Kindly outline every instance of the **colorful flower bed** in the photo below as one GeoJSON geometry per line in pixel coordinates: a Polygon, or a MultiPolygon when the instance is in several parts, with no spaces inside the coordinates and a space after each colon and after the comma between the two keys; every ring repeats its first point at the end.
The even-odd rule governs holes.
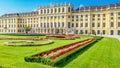
{"type": "Polygon", "coordinates": [[[55,66],[63,61],[68,60],[72,54],[73,56],[74,54],[75,53],[88,45],[98,40],[96,39],[98,38],[93,39],[95,38],[92,39],[89,39],[77,42],[76,42],[72,44],[66,45],[62,47],[57,48],[49,51],[34,55],[26,57],[25,56],[25,61],[30,62],[40,62],[41,63],[50,65],[55,66]]]}
{"type": "Polygon", "coordinates": [[[78,37],[73,34],[59,34],[57,35],[47,35],[46,38],[53,39],[66,40],[73,40],[77,38],[80,38],[78,37]]]}

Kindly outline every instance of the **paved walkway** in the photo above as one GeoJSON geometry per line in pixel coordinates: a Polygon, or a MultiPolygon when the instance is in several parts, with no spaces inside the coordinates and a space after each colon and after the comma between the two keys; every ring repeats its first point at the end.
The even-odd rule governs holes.
{"type": "Polygon", "coordinates": [[[104,35],[104,37],[108,37],[117,38],[120,42],[120,36],[116,35],[117,36],[113,35],[114,36],[108,35],[104,35]]]}
{"type": "MultiPolygon", "coordinates": [[[[104,37],[110,37],[118,39],[120,42],[120,34],[119,36],[117,35],[102,35],[104,37]]],[[[101,35],[96,35],[96,36],[100,36],[101,35]]]]}

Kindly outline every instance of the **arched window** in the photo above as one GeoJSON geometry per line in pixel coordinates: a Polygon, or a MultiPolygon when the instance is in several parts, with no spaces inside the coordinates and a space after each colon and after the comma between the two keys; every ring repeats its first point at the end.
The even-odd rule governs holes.
{"type": "Polygon", "coordinates": [[[70,22],[68,22],[68,28],[70,28],[70,22]]]}
{"type": "Polygon", "coordinates": [[[56,21],[54,24],[54,27],[56,27],[56,21]]]}
{"type": "Polygon", "coordinates": [[[69,12],[71,12],[71,8],[69,6],[68,11],[69,12]]]}
{"type": "Polygon", "coordinates": [[[43,10],[41,10],[41,15],[43,12],[43,10]]]}
{"type": "Polygon", "coordinates": [[[60,12],[60,8],[59,7],[58,12],[60,12]]]}
{"type": "Polygon", "coordinates": [[[64,12],[64,8],[62,8],[62,12],[64,12]]]}
{"type": "Polygon", "coordinates": [[[58,27],[60,27],[60,22],[58,22],[58,27]]]}

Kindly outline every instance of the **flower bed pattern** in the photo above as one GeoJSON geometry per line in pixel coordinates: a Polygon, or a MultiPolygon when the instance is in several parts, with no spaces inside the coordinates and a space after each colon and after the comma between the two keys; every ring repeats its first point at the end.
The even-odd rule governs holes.
{"type": "Polygon", "coordinates": [[[66,40],[73,40],[77,38],[80,38],[78,37],[73,34],[59,34],[57,35],[47,35],[46,38],[53,39],[66,40]]]}
{"type": "Polygon", "coordinates": [[[4,44],[8,46],[36,46],[45,45],[53,43],[53,41],[51,40],[47,40],[47,42],[41,43],[36,43],[32,41],[15,41],[5,42],[4,44]]]}
{"type": "Polygon", "coordinates": [[[47,38],[0,38],[0,40],[45,40],[49,38],[47,38]]]}
{"type": "Polygon", "coordinates": [[[99,39],[101,38],[96,38],[94,39],[89,39],[81,41],[71,44],[58,48],[45,52],[38,54],[26,57],[25,56],[25,61],[30,62],[38,62],[49,65],[56,66],[58,64],[63,63],[61,62],[69,59],[71,55],[75,55],[73,54],[75,53],[88,45],[92,43],[93,43],[99,39]]]}

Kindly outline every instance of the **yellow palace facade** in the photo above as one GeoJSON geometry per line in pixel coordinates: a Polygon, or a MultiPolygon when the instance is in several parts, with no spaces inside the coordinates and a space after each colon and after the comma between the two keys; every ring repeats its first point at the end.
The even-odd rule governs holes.
{"type": "Polygon", "coordinates": [[[39,7],[37,10],[38,11],[31,12],[19,13],[5,14],[0,17],[0,33],[25,33],[25,29],[24,31],[25,26],[30,26],[32,28],[30,32],[29,30],[29,33],[34,33],[51,34],[61,34],[72,33],[70,32],[77,34],[86,34],[109,35],[120,35],[120,4],[113,4],[100,6],[96,6],[80,7],[78,9],[74,9],[74,7],[70,4],[60,4],[58,5],[50,4],[50,6],[39,7]]]}

